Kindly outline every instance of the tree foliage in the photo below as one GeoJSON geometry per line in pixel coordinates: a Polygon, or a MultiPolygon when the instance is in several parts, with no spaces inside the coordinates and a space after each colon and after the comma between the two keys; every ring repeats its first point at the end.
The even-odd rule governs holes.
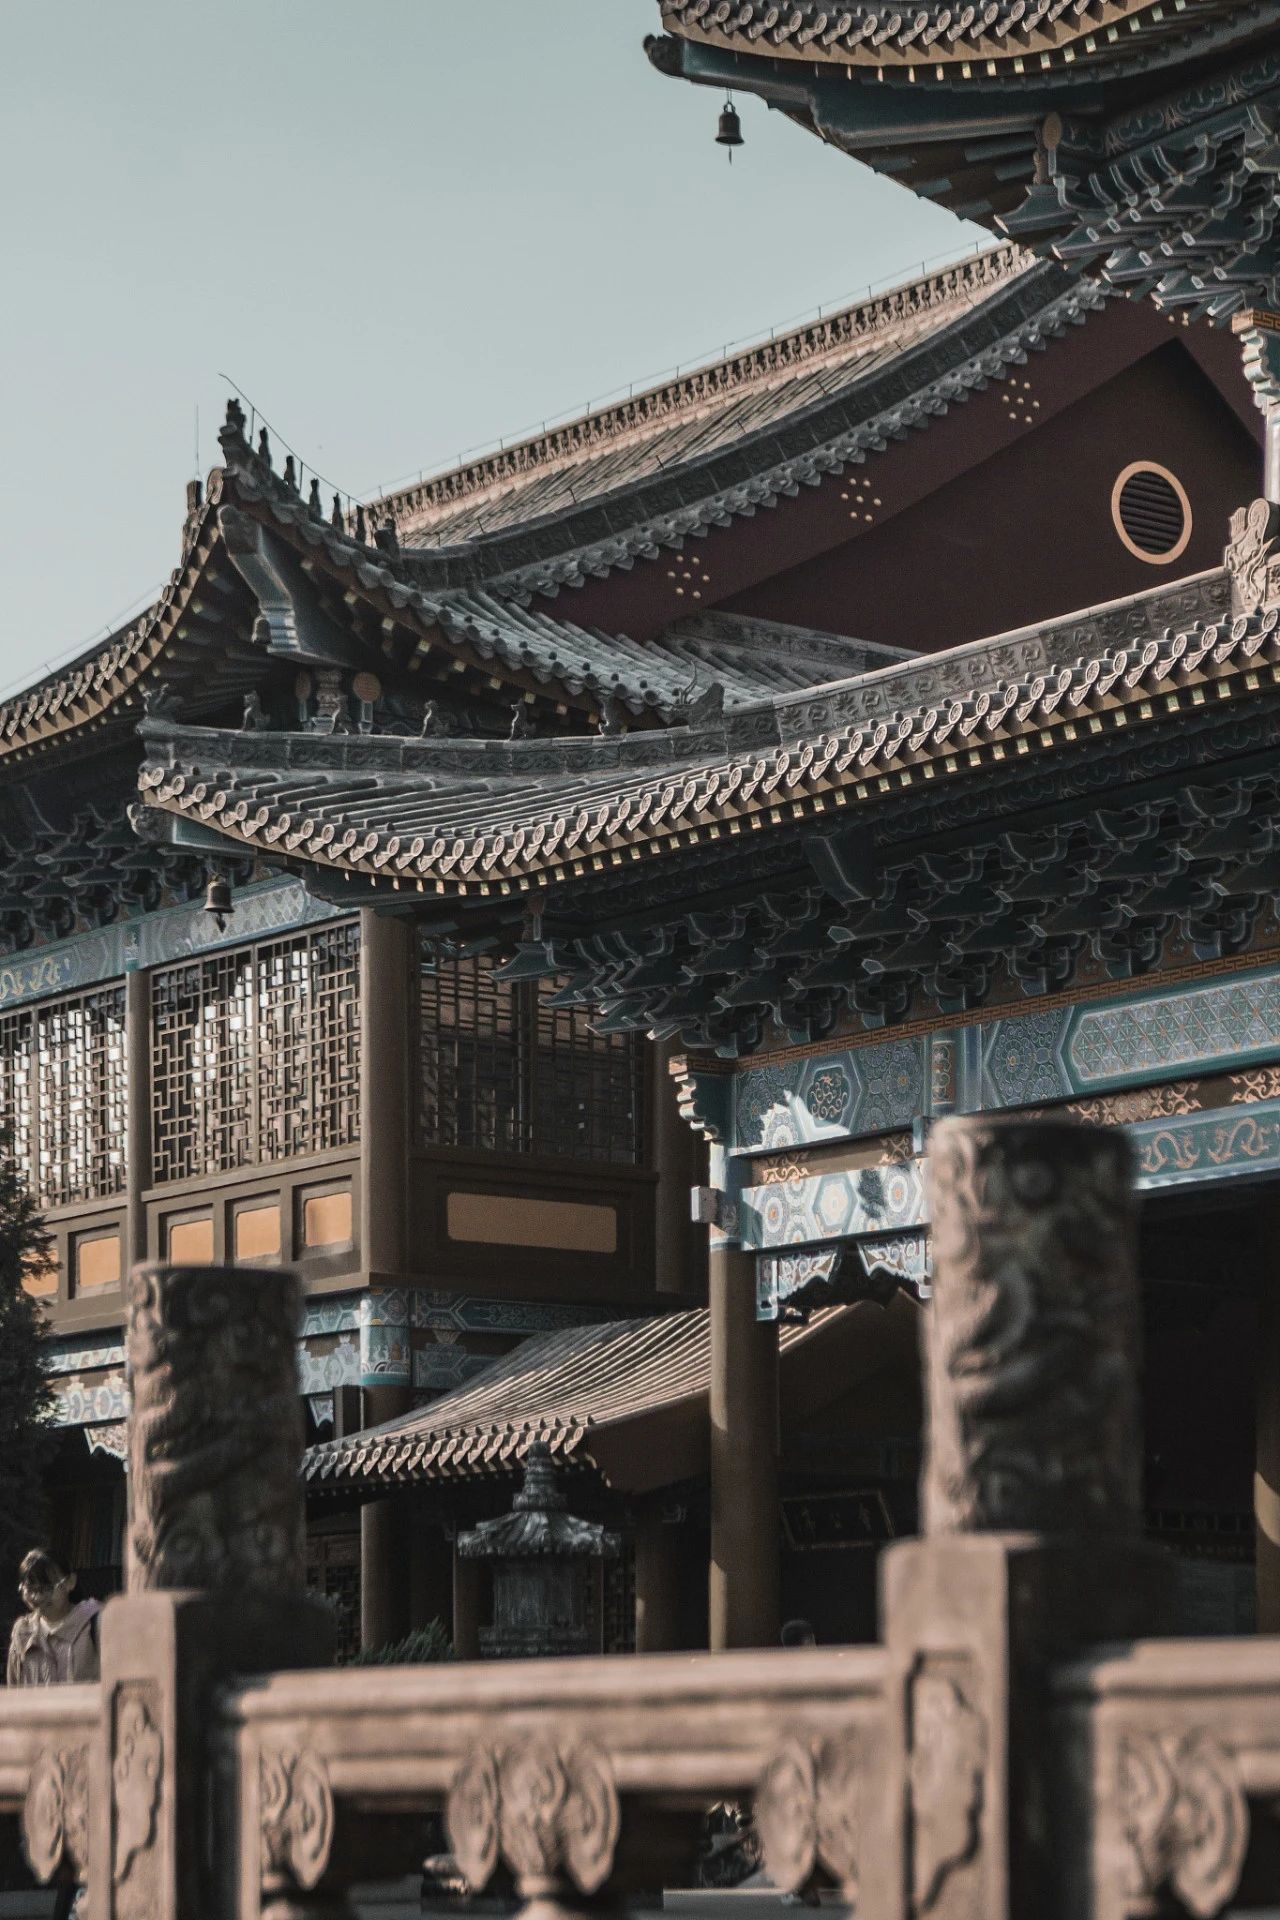
{"type": "Polygon", "coordinates": [[[43,1360],[45,1321],[40,1305],[24,1290],[23,1280],[47,1255],[52,1241],[13,1154],[11,1141],[0,1133],[0,1612],[7,1614],[14,1599],[17,1565],[25,1551],[43,1538],[44,1511],[43,1478],[55,1438],[50,1424],[51,1394],[43,1360]]]}

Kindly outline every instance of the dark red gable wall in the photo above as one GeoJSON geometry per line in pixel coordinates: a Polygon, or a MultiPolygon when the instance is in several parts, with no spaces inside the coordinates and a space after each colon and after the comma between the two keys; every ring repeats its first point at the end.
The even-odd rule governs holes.
{"type": "MultiPolygon", "coordinates": [[[[1158,350],[882,525],[864,523],[860,535],[721,602],[729,609],[924,651],[948,647],[1152,587],[1220,563],[1231,512],[1261,489],[1257,444],[1179,342],[1167,341],[1158,350]],[[1192,502],[1194,532],[1186,553],[1170,567],[1147,565],[1128,553],[1114,529],[1110,504],[1115,478],[1132,460],[1151,459],[1178,475],[1192,502]]],[[[870,462],[861,491],[875,496],[875,462],[870,462]]],[[[1036,365],[1026,368],[1034,396],[1036,365]]]]}
{"type": "MultiPolygon", "coordinates": [[[[1203,436],[1233,463],[1232,505],[1258,492],[1261,422],[1242,376],[1238,343],[1225,330],[1173,328],[1146,304],[1113,301],[1015,370],[1019,386],[999,380],[859,466],[701,537],[541,601],[561,617],[643,639],[659,634],[682,615],[719,606],[759,608],[797,622],[811,619],[840,631],[904,640],[903,591],[934,564],[929,552],[930,506],[949,517],[953,501],[983,483],[979,470],[1014,451],[1033,468],[1033,495],[1044,498],[1051,430],[1072,415],[1060,495],[1078,497],[1080,472],[1102,434],[1109,458],[1140,434],[1144,452],[1161,457],[1150,434],[1177,415],[1190,415],[1200,463],[1203,436]],[[863,624],[849,598],[850,579],[888,572],[891,552],[884,535],[899,516],[905,531],[892,549],[892,582],[878,594],[894,618],[879,631],[863,624]],[[1104,392],[1120,418],[1100,428],[1086,404],[1104,392]],[[876,518],[869,526],[859,512],[857,541],[850,538],[860,481],[876,518]],[[1159,361],[1132,390],[1122,387],[1122,377],[1149,361],[1159,361]],[[1014,398],[1040,404],[1015,409],[1014,398]]],[[[953,630],[927,644],[948,645],[1095,598],[1158,584],[1159,571],[1128,559],[1109,525],[1110,475],[1102,542],[1090,556],[1093,577],[1105,572],[1108,584],[1095,591],[1049,556],[1024,553],[1032,521],[1024,481],[1009,480],[975,542],[985,580],[949,570],[935,589],[953,630]],[[1037,602],[1034,576],[1037,557],[1051,575],[1049,601],[1037,602]],[[1115,586],[1100,563],[1108,554],[1128,577],[1115,586]],[[986,613],[970,612],[969,592],[988,594],[986,613]]],[[[1175,571],[1214,561],[1222,543],[1208,537],[1212,503],[1192,487],[1198,521],[1196,546],[1175,571]]],[[[876,597],[868,588],[861,596],[871,621],[876,597]]],[[[1052,530],[1057,550],[1066,508],[1052,530]]]]}

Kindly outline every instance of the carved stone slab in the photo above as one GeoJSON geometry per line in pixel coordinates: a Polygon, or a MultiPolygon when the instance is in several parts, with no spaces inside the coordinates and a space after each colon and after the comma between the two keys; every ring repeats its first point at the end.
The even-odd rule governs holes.
{"type": "Polygon", "coordinates": [[[89,1810],[89,1755],[86,1746],[43,1750],[32,1770],[22,1814],[22,1835],[25,1855],[35,1877],[45,1885],[65,1866],[75,1878],[82,1880],[87,1869],[89,1810]]]}
{"type": "Polygon", "coordinates": [[[462,1762],[448,1796],[446,1818],[451,1846],[471,1890],[478,1893],[489,1882],[501,1855],[524,1893],[567,1879],[584,1895],[594,1895],[603,1887],[612,1870],[620,1825],[619,1803],[611,1766],[605,1754],[590,1742],[559,1742],[537,1737],[501,1750],[477,1746],[462,1762]]]}

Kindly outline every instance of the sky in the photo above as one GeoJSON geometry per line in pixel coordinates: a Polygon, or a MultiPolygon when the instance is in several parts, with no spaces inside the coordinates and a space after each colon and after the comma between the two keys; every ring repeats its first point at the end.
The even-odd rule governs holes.
{"type": "Polygon", "coordinates": [[[738,97],[746,143],[730,163],[714,142],[718,95],[657,74],[641,45],[658,24],[657,0],[218,0],[44,0],[0,17],[0,370],[0,694],[89,645],[149,600],[177,562],[186,480],[214,464],[230,376],[288,446],[343,491],[362,498],[638,383],[962,253],[983,236],[841,156],[748,96],[738,97]]]}

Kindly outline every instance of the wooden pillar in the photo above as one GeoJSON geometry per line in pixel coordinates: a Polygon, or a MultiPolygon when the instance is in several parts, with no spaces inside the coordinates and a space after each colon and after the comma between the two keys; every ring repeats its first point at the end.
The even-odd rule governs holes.
{"type": "Polygon", "coordinates": [[[127,1209],[123,1269],[148,1259],[146,1211],[143,1196],[152,1184],[152,1106],[150,1060],[151,977],[148,971],[134,970],[125,975],[125,1030],[127,1086],[127,1112],[125,1149],[127,1209]]]}
{"type": "Polygon", "coordinates": [[[1265,1244],[1260,1269],[1258,1340],[1256,1350],[1256,1414],[1254,1504],[1256,1540],[1257,1631],[1267,1635],[1280,1634],[1280,1246],[1280,1207],[1272,1206],[1264,1215],[1265,1244]]]}
{"type": "Polygon", "coordinates": [[[710,1359],[710,1475],[711,1549],[709,1575],[709,1637],[711,1650],[777,1646],[780,1632],[778,1470],[778,1325],[756,1319],[754,1258],[740,1249],[713,1245],[709,1259],[710,1359]]]}
{"type": "Polygon", "coordinates": [[[677,1089],[667,1067],[676,1049],[673,1043],[654,1047],[652,1084],[651,1147],[654,1168],[658,1177],[655,1198],[655,1284],[658,1292],[693,1290],[698,1263],[696,1232],[691,1219],[690,1192],[698,1177],[699,1141],[679,1113],[677,1089]]]}
{"type": "Polygon", "coordinates": [[[364,908],[361,912],[360,1003],[361,1019],[360,1062],[361,1137],[360,1152],[360,1262],[366,1275],[399,1276],[407,1265],[407,1198],[410,1084],[410,1033],[409,1002],[412,932],[407,923],[364,908]]]}
{"type": "Polygon", "coordinates": [[[418,1631],[438,1619],[448,1632],[452,1617],[453,1585],[452,1551],[439,1521],[427,1518],[423,1511],[423,1497],[410,1495],[408,1501],[410,1580],[410,1630],[418,1631]]]}
{"type": "MultiPolygon", "coordinates": [[[[410,1628],[410,1552],[404,1499],[391,1495],[366,1502],[361,1509],[361,1647],[376,1647],[402,1639],[410,1628]]],[[[408,1388],[390,1386],[364,1389],[363,1426],[374,1427],[409,1410],[412,1396],[408,1388]]]]}
{"type": "Polygon", "coordinates": [[[464,1559],[458,1554],[456,1537],[453,1544],[453,1637],[455,1654],[459,1660],[472,1660],[479,1657],[480,1649],[479,1641],[480,1565],[477,1561],[464,1559]]]}
{"type": "Polygon", "coordinates": [[[637,1521],[635,1537],[635,1644],[637,1653],[672,1651],[680,1647],[681,1539],[679,1528],[664,1521],[660,1503],[656,1502],[642,1510],[637,1521]]]}

